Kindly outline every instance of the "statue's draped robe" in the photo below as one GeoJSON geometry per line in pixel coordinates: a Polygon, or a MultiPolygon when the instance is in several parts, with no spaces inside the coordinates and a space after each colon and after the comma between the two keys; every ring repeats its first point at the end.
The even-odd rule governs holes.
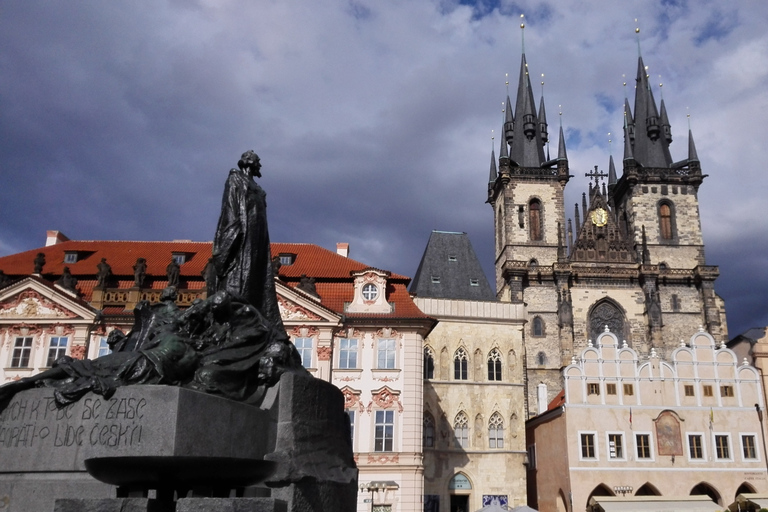
{"type": "Polygon", "coordinates": [[[276,328],[282,329],[282,323],[277,302],[271,263],[270,245],[266,213],[266,193],[244,170],[232,169],[226,182],[222,202],[222,208],[213,246],[213,260],[219,280],[218,289],[226,291],[252,305],[276,328]]]}

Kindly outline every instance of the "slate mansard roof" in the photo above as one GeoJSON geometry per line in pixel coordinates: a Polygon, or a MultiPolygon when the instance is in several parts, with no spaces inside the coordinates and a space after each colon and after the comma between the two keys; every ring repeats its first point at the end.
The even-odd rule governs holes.
{"type": "MultiPolygon", "coordinates": [[[[103,257],[111,267],[113,276],[109,289],[127,289],[134,287],[134,265],[139,257],[146,259],[147,276],[143,290],[161,290],[167,286],[166,268],[174,254],[184,253],[186,260],[180,267],[180,290],[204,290],[205,284],[201,274],[211,255],[213,242],[171,241],[82,241],[65,239],[52,245],[7,256],[0,258],[0,270],[13,282],[33,274],[36,253],[44,253],[46,262],[41,273],[42,279],[52,283],[61,277],[64,267],[69,267],[71,274],[77,278],[78,298],[91,303],[97,280],[97,266],[103,257]],[[64,263],[65,254],[77,253],[77,262],[64,263]]],[[[373,316],[377,318],[428,319],[414,304],[407,290],[410,277],[379,270],[316,245],[303,243],[271,243],[271,255],[293,254],[293,264],[280,266],[279,280],[293,289],[299,284],[302,275],[315,278],[320,305],[349,317],[373,316]],[[354,299],[353,274],[366,270],[387,273],[387,301],[394,305],[392,313],[371,315],[344,313],[345,305],[354,299]]],[[[104,313],[119,314],[113,306],[104,313]]]]}
{"type": "Polygon", "coordinates": [[[495,301],[496,297],[489,284],[466,233],[439,231],[433,231],[430,237],[410,289],[411,293],[419,297],[467,300],[495,301]]]}

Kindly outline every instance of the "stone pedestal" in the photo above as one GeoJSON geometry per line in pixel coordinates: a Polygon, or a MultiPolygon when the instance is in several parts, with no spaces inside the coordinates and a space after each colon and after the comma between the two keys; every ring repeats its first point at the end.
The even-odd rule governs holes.
{"type": "Polygon", "coordinates": [[[144,498],[126,498],[122,499],[56,499],[54,512],[174,512],[173,507],[169,507],[152,499],[144,498]]]}

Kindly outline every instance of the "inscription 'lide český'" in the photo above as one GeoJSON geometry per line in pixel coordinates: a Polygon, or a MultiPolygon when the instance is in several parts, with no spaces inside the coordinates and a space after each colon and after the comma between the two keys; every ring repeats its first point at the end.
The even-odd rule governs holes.
{"type": "Polygon", "coordinates": [[[143,430],[141,422],[147,402],[144,398],[127,397],[106,399],[89,397],[62,408],[57,408],[54,398],[52,396],[39,399],[14,399],[0,414],[0,449],[33,447],[43,443],[52,448],[79,446],[99,446],[110,447],[133,446],[141,443],[143,430]]]}

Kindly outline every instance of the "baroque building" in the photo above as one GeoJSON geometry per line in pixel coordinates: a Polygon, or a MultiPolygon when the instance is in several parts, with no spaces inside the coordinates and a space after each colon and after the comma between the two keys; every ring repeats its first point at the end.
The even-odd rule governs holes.
{"type": "Polygon", "coordinates": [[[498,161],[492,151],[487,201],[494,211],[497,299],[525,306],[526,323],[524,333],[529,404],[535,404],[543,383],[550,401],[562,388],[560,369],[602,332],[605,326],[644,357],[654,348],[661,355],[669,355],[682,340],[702,325],[718,342],[728,340],[724,303],[713,288],[719,269],[706,263],[699,216],[698,191],[704,178],[690,129],[685,159],[673,161],[670,151],[672,134],[665,103],[656,104],[642,57],[638,57],[634,107],[624,100],[624,153],[620,176],[610,156],[607,173],[591,170],[589,188],[573,211],[573,218],[566,219],[565,188],[571,177],[562,125],[559,130],[557,157],[545,155],[549,134],[543,96],[537,108],[533,95],[526,57],[523,53],[515,103],[507,100],[498,161]]]}
{"type": "Polygon", "coordinates": [[[429,240],[410,289],[415,302],[422,312],[440,321],[424,342],[424,407],[423,424],[425,512],[477,510],[493,503],[512,508],[526,503],[525,462],[525,396],[523,364],[523,343],[524,305],[497,301],[465,233],[433,231],[429,240]]]}
{"type": "MultiPolygon", "coordinates": [[[[422,509],[424,472],[421,431],[423,420],[423,339],[437,323],[417,308],[407,290],[410,278],[369,266],[349,258],[349,244],[338,244],[336,253],[312,244],[272,243],[272,255],[280,260],[275,284],[281,316],[291,340],[295,345],[308,372],[339,387],[343,393],[350,423],[354,456],[360,472],[359,511],[397,512],[422,509]]],[[[208,293],[205,277],[212,247],[210,242],[71,241],[57,231],[49,231],[45,247],[0,258],[0,384],[48,369],[59,357],[94,358],[109,352],[108,335],[114,328],[128,332],[133,324],[133,309],[139,301],[159,302],[161,291],[171,284],[177,288],[176,304],[183,309],[208,293]]],[[[0,467],[0,488],[3,480],[0,467]]]]}

